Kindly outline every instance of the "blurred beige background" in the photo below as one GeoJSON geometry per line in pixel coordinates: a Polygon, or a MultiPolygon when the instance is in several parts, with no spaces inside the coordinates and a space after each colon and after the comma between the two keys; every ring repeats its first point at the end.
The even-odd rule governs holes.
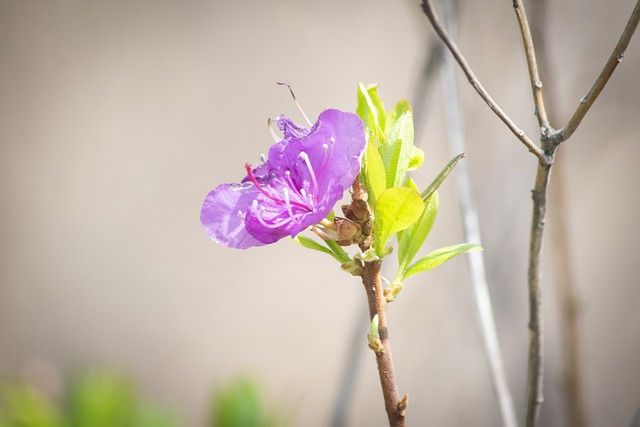
{"type": "MultiPolygon", "coordinates": [[[[326,107],[354,110],[357,82],[377,82],[388,107],[403,97],[416,100],[415,88],[429,41],[434,36],[416,1],[157,1],[1,0],[0,13],[0,372],[11,375],[35,360],[45,360],[64,371],[81,367],[115,367],[132,373],[147,396],[176,409],[186,426],[204,426],[212,391],[244,372],[258,377],[271,401],[294,409],[298,426],[327,426],[356,320],[363,315],[364,293],[357,279],[340,272],[330,258],[300,249],[289,241],[246,251],[225,249],[208,240],[198,222],[202,199],[217,184],[242,178],[244,162],[255,162],[271,143],[265,120],[283,113],[299,120],[287,91],[273,82],[290,82],[308,115],[315,116],[326,107]]],[[[625,426],[640,403],[639,192],[640,42],[635,37],[622,64],[574,137],[559,150],[567,185],[567,210],[573,265],[582,308],[580,320],[586,410],[590,426],[625,426]]],[[[390,309],[389,322],[400,391],[410,395],[409,425],[497,426],[498,414],[487,371],[464,260],[456,259],[427,275],[408,281],[405,291],[390,309]]],[[[481,218],[486,260],[501,345],[520,420],[524,418],[527,342],[526,257],[535,160],[478,99],[461,76],[461,94],[467,122],[468,157],[481,218]]],[[[633,6],[633,0],[605,2],[568,0],[553,3],[549,23],[555,85],[561,89],[555,111],[565,120],[588,89],[617,40],[633,6]]],[[[520,39],[510,2],[464,2],[460,3],[459,42],[480,79],[505,110],[532,137],[537,133],[520,39]]],[[[542,425],[565,426],[557,296],[552,274],[553,248],[545,246],[546,378],[542,425]]],[[[348,420],[350,426],[382,426],[386,423],[373,355],[363,352],[348,420]]],[[[426,154],[425,168],[415,178],[424,187],[450,157],[444,135],[439,83],[432,88],[424,121],[417,131],[426,154]]],[[[462,241],[453,176],[441,190],[441,211],[426,250],[462,241]]]]}

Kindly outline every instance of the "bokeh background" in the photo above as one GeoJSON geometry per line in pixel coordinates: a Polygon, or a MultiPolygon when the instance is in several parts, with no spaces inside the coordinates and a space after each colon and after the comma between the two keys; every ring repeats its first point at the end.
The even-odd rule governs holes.
{"type": "MultiPolygon", "coordinates": [[[[129,372],[147,396],[175,410],[185,426],[203,426],[207,421],[212,392],[242,374],[259,379],[270,401],[293,413],[293,426],[328,426],[356,325],[365,314],[364,291],[356,279],[341,272],[329,257],[301,249],[289,241],[244,251],[222,248],[207,239],[198,221],[202,199],[216,184],[241,179],[245,162],[255,163],[272,142],[265,121],[282,113],[299,119],[287,90],[275,85],[276,80],[290,83],[307,114],[313,117],[327,107],[354,111],[357,82],[377,82],[388,107],[401,98],[424,101],[425,109],[415,132],[426,155],[425,168],[414,177],[423,188],[452,156],[446,142],[439,81],[435,80],[426,100],[416,91],[433,33],[416,1],[308,1],[94,0],[1,0],[0,17],[0,373],[10,376],[44,364],[64,374],[78,369],[105,368],[129,372]]],[[[560,150],[572,267],[580,303],[579,325],[586,412],[590,426],[626,425],[640,403],[639,205],[640,159],[640,43],[635,37],[621,65],[576,134],[560,150]]],[[[400,299],[389,308],[390,330],[400,391],[410,395],[409,425],[498,425],[499,419],[485,360],[463,257],[409,281],[400,299]]],[[[487,267],[502,351],[520,420],[524,417],[527,345],[526,261],[535,160],[481,102],[459,73],[469,147],[467,157],[479,209],[487,267]]],[[[633,0],[553,2],[547,24],[557,104],[548,106],[564,123],[599,72],[626,23],[633,0]]],[[[519,33],[510,2],[459,2],[458,41],[476,73],[500,105],[532,137],[537,131],[519,33]]],[[[558,298],[553,276],[554,248],[546,244],[544,266],[546,373],[543,425],[566,426],[558,298]]],[[[386,422],[373,355],[363,350],[358,362],[348,426],[383,426],[386,422]]],[[[426,250],[463,241],[453,175],[441,190],[441,210],[426,250]]],[[[366,328],[356,335],[365,347],[366,328]]]]}

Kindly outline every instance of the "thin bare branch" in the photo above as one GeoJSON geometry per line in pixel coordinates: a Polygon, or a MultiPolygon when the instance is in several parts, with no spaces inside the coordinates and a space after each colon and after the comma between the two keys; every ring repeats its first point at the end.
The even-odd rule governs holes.
{"type": "Polygon", "coordinates": [[[422,0],[422,7],[425,14],[436,32],[448,48],[458,63],[465,74],[469,82],[489,107],[512,132],[528,149],[532,153],[538,158],[540,163],[544,165],[548,164],[549,160],[544,152],[538,146],[534,144],[526,134],[519,128],[515,124],[490,96],[479,81],[471,69],[466,60],[460,52],[456,45],[451,39],[434,10],[430,0],[422,0]]]}
{"type": "MultiPolygon", "coordinates": [[[[583,384],[581,372],[580,331],[578,323],[579,311],[576,293],[576,282],[572,271],[571,252],[566,215],[569,209],[565,192],[565,165],[561,158],[555,158],[553,167],[555,184],[550,191],[549,213],[551,218],[549,224],[551,231],[549,236],[553,262],[556,288],[560,302],[563,357],[563,379],[568,425],[575,427],[584,427],[586,423],[583,401],[583,384]]],[[[545,83],[546,100],[551,108],[547,113],[551,123],[558,123],[553,107],[557,105],[554,81],[550,79],[552,65],[548,49],[546,21],[548,0],[538,0],[529,6],[532,37],[535,45],[540,73],[545,83]]]]}
{"type": "MultiPolygon", "coordinates": [[[[508,427],[514,427],[518,425],[512,396],[507,381],[499,345],[485,270],[484,257],[482,250],[467,254],[469,274],[472,285],[486,356],[503,426],[508,427]]],[[[464,131],[464,121],[459,103],[458,88],[453,58],[449,55],[443,55],[442,72],[442,85],[445,103],[445,111],[450,149],[453,154],[466,151],[466,145],[464,131]]],[[[466,162],[461,162],[458,167],[456,175],[457,179],[460,209],[463,222],[465,241],[481,244],[481,236],[478,215],[472,191],[468,168],[466,162]]],[[[445,26],[455,35],[455,21],[451,1],[444,1],[442,14],[445,26]]]]}
{"type": "Polygon", "coordinates": [[[606,64],[589,92],[581,100],[576,110],[565,126],[554,133],[550,141],[557,145],[569,138],[574,132],[601,92],[618,65],[622,62],[626,49],[637,27],[640,20],[640,0],[638,0],[632,12],[628,22],[618,42],[606,64]]]}
{"type": "Polygon", "coordinates": [[[549,125],[542,92],[543,85],[539,75],[534,45],[528,21],[522,0],[514,0],[513,5],[521,32],[529,73],[535,107],[535,112],[539,125],[541,129],[548,129],[549,125]]]}
{"type": "Polygon", "coordinates": [[[539,163],[534,190],[532,194],[533,208],[530,242],[528,280],[529,290],[529,308],[530,316],[529,321],[530,339],[529,352],[528,389],[526,427],[534,427],[538,420],[540,408],[544,400],[543,393],[543,321],[541,287],[541,262],[542,242],[546,216],[547,196],[552,165],[543,165],[539,163]]]}

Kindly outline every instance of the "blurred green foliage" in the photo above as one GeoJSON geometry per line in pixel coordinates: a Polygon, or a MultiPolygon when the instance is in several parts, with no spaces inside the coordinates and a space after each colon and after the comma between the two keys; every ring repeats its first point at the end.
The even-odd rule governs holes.
{"type": "Polygon", "coordinates": [[[174,427],[179,425],[171,412],[156,405],[150,404],[141,399],[132,381],[124,375],[106,372],[92,372],[78,378],[71,386],[66,395],[58,402],[33,386],[21,381],[4,381],[0,388],[0,427],[174,427]]]}
{"type": "Polygon", "coordinates": [[[267,411],[264,405],[264,401],[261,393],[256,381],[245,377],[241,377],[223,389],[217,391],[214,397],[212,417],[211,416],[212,427],[283,427],[289,425],[289,423],[281,412],[267,411]]]}
{"type": "MultiPolygon", "coordinates": [[[[66,391],[63,396],[53,397],[24,381],[14,380],[0,380],[0,427],[176,427],[182,425],[171,411],[143,400],[132,379],[122,374],[96,370],[77,377],[66,391]]],[[[290,424],[279,410],[267,410],[257,381],[245,377],[241,377],[215,393],[209,418],[211,427],[284,427],[290,424]]]]}

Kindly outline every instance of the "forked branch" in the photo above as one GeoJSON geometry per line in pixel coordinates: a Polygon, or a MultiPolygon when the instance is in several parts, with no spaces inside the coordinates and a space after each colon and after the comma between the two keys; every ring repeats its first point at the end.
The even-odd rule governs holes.
{"type": "Polygon", "coordinates": [[[430,0],[422,0],[422,6],[423,10],[436,32],[448,48],[458,63],[472,86],[489,107],[512,132],[528,149],[532,153],[537,157],[542,164],[548,164],[549,160],[543,151],[535,144],[531,140],[510,118],[491,97],[475,75],[464,57],[459,50],[456,44],[452,41],[439,18],[434,10],[430,0]]]}
{"type": "Polygon", "coordinates": [[[618,65],[622,62],[627,47],[637,27],[640,20],[640,0],[638,0],[632,12],[628,22],[617,44],[603,69],[590,90],[581,100],[576,110],[565,126],[557,131],[551,139],[552,144],[557,145],[566,140],[572,135],[601,92],[618,65]]]}

